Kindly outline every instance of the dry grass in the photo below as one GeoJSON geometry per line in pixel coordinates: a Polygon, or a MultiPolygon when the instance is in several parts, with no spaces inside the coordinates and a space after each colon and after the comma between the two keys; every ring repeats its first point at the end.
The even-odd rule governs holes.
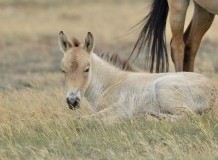
{"type": "MultiPolygon", "coordinates": [[[[0,0],[1,19],[0,42],[1,51],[0,58],[0,159],[114,159],[218,159],[218,130],[217,119],[210,115],[197,116],[178,123],[174,123],[154,121],[147,121],[143,119],[128,120],[120,123],[107,126],[95,121],[89,121],[75,118],[78,116],[89,113],[84,102],[81,109],[74,111],[69,110],[65,103],[64,96],[65,92],[62,75],[59,71],[59,62],[62,56],[58,48],[57,39],[57,34],[60,30],[64,30],[67,35],[73,35],[83,41],[87,31],[93,32],[96,38],[96,46],[103,51],[120,52],[124,58],[128,56],[135,41],[137,36],[137,31],[127,36],[121,37],[127,34],[129,29],[144,16],[145,5],[143,0],[132,1],[130,0],[119,0],[103,1],[97,0],[91,1],[85,0],[83,1],[75,0],[71,2],[67,0],[62,1],[54,0],[42,1],[44,0],[0,0]]],[[[196,71],[202,73],[211,79],[218,87],[218,75],[217,54],[216,56],[218,33],[216,29],[218,25],[218,21],[215,20],[214,24],[204,39],[203,44],[199,52],[196,64],[196,71]]],[[[143,61],[137,61],[138,66],[143,66],[143,61]]],[[[170,37],[169,26],[168,28],[168,41],[170,37]]]]}

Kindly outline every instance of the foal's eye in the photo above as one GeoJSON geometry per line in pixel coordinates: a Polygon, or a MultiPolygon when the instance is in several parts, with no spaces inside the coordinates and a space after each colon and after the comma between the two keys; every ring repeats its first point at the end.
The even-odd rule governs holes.
{"type": "Polygon", "coordinates": [[[85,72],[89,72],[89,67],[86,67],[84,71],[85,72]]]}
{"type": "Polygon", "coordinates": [[[63,73],[65,73],[65,71],[63,70],[60,71],[63,73]]]}

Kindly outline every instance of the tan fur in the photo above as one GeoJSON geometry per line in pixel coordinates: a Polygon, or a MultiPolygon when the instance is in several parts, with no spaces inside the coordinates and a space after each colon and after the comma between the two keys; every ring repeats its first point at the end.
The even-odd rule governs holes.
{"type": "Polygon", "coordinates": [[[94,114],[86,118],[98,117],[103,121],[109,123],[115,122],[122,119],[141,116],[151,116],[160,119],[165,119],[176,120],[190,113],[203,113],[216,107],[217,99],[217,91],[212,83],[206,78],[199,74],[186,72],[176,73],[164,73],[160,74],[138,73],[123,71],[113,66],[102,59],[92,52],[88,52],[82,45],[77,47],[73,47],[64,53],[64,58],[62,59],[63,69],[67,71],[66,76],[66,83],[68,84],[69,90],[79,90],[89,103],[90,111],[91,109],[94,114]],[[90,65],[90,70],[87,76],[85,76],[81,69],[88,64],[90,65]],[[74,57],[76,57],[78,68],[74,69],[72,64],[75,60],[74,57]]]}
{"type": "Polygon", "coordinates": [[[73,48],[69,50],[65,53],[64,57],[61,62],[62,66],[61,64],[62,69],[65,73],[66,81],[67,88],[72,91],[73,90],[75,90],[75,88],[79,90],[87,83],[87,74],[82,74],[84,69],[85,71],[86,66],[90,66],[89,65],[90,58],[85,54],[89,54],[82,50],[78,47],[79,48],[73,48]],[[75,54],[72,54],[73,53],[75,54]]]}
{"type": "Polygon", "coordinates": [[[218,1],[216,0],[193,0],[203,8],[207,10],[209,12],[214,14],[218,14],[218,1]]]}

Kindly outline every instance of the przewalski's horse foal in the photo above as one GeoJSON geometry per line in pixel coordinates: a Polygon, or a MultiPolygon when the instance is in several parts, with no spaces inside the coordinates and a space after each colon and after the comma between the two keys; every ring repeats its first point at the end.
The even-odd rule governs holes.
{"type": "Polygon", "coordinates": [[[149,13],[142,21],[144,24],[134,48],[133,53],[137,48],[140,53],[145,45],[148,50],[149,51],[144,53],[149,55],[147,60],[151,61],[150,62],[150,71],[153,72],[153,71],[160,72],[168,71],[168,58],[166,46],[165,35],[165,29],[168,12],[169,10],[169,16],[171,29],[172,33],[171,46],[171,56],[175,66],[175,71],[194,71],[194,63],[197,52],[203,36],[210,27],[213,21],[216,13],[218,15],[218,0],[194,0],[194,12],[193,17],[188,27],[184,34],[184,27],[186,16],[187,9],[191,0],[153,0],[152,8],[149,13]]]}
{"type": "Polygon", "coordinates": [[[217,93],[216,89],[208,79],[196,73],[165,73],[159,74],[139,73],[123,71],[108,63],[97,55],[93,53],[94,43],[93,35],[89,32],[85,40],[85,44],[83,45],[77,40],[75,39],[71,42],[69,42],[63,32],[59,32],[59,44],[64,56],[61,62],[61,68],[65,74],[66,84],[68,88],[67,101],[68,104],[71,109],[78,108],[82,98],[85,97],[90,104],[90,109],[94,112],[93,116],[97,116],[102,120],[108,122],[113,122],[119,119],[142,115],[150,115],[156,118],[163,118],[167,117],[171,119],[175,119],[180,118],[185,112],[192,112],[201,113],[211,109],[215,104],[217,93]]]}

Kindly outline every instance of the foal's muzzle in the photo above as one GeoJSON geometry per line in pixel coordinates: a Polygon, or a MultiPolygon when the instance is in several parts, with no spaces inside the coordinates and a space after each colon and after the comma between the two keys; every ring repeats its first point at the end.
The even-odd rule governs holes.
{"type": "Polygon", "coordinates": [[[72,93],[66,98],[66,101],[70,109],[75,109],[79,108],[80,98],[81,97],[76,94],[72,93]]]}

